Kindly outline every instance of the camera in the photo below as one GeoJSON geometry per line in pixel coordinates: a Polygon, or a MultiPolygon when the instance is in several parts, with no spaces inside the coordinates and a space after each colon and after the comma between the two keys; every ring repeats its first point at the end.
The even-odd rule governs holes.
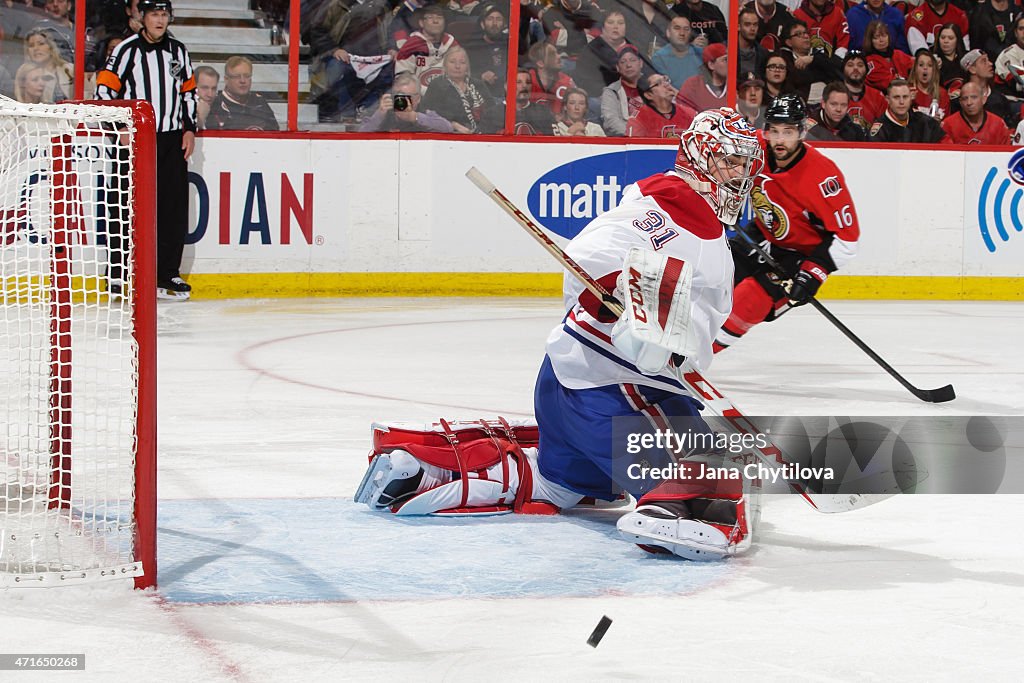
{"type": "Polygon", "coordinates": [[[393,94],[393,106],[395,111],[406,111],[412,107],[412,96],[407,94],[393,94]]]}

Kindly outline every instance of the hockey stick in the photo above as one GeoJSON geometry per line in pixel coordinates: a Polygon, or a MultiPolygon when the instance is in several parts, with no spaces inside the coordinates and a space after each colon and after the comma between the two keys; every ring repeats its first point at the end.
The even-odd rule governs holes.
{"type": "MultiPolygon", "coordinates": [[[[569,271],[616,316],[622,315],[624,309],[623,304],[596,281],[505,196],[477,168],[473,167],[465,174],[468,178],[536,239],[551,255],[569,271]]],[[[728,429],[755,435],[761,434],[754,424],[721,392],[693,366],[687,358],[681,367],[674,368],[677,377],[695,397],[700,397],[706,408],[703,418],[708,421],[712,412],[716,422],[728,429]]],[[[800,483],[786,480],[791,489],[817,510],[824,513],[848,512],[878,502],[889,494],[866,496],[862,494],[820,494],[807,491],[800,483]]],[[[771,468],[783,467],[788,464],[780,450],[769,440],[765,448],[756,448],[758,457],[771,468]]]]}
{"type": "MultiPolygon", "coordinates": [[[[915,396],[924,402],[939,403],[951,401],[956,397],[954,387],[950,384],[934,389],[921,389],[913,385],[898,372],[847,327],[819,301],[812,296],[808,301],[811,305],[884,370],[915,396]]],[[[757,243],[744,230],[737,228],[736,232],[756,251],[770,268],[781,278],[785,278],[786,274],[779,264],[757,243]]]]}

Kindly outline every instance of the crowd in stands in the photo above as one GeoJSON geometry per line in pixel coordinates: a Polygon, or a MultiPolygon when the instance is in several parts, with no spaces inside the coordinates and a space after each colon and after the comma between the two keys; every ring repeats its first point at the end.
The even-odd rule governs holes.
{"type": "MultiPolygon", "coordinates": [[[[0,0],[0,94],[27,103],[54,103],[73,98],[75,94],[75,44],[74,5],[72,0],[0,0]]],[[[277,131],[280,126],[265,98],[252,90],[253,62],[245,56],[237,55],[226,60],[223,76],[212,66],[199,66],[196,71],[199,100],[199,129],[277,131]]],[[[83,98],[93,99],[96,87],[96,77],[124,39],[138,32],[142,26],[137,0],[92,0],[86,5],[83,98]]],[[[283,4],[278,10],[287,11],[283,4]]]]}
{"type": "MultiPolygon", "coordinates": [[[[309,98],[321,123],[361,131],[420,131],[490,134],[504,131],[507,105],[514,107],[515,135],[671,137],[677,135],[699,111],[726,104],[727,80],[737,82],[738,109],[755,125],[761,125],[764,108],[776,95],[796,93],[809,104],[808,135],[815,140],[1003,144],[1024,137],[1021,115],[1024,102],[1024,8],[1013,0],[786,0],[752,0],[741,7],[738,18],[738,59],[731,65],[727,53],[728,25],[718,3],[692,0],[519,0],[519,26],[509,26],[509,0],[301,0],[298,38],[308,48],[309,98]],[[514,84],[508,84],[509,31],[518,31],[514,84]]],[[[0,31],[9,33],[0,69],[0,92],[26,102],[51,102],[70,97],[74,90],[72,0],[0,0],[0,31]],[[19,37],[23,54],[11,55],[10,34],[19,37]]],[[[197,69],[200,126],[207,130],[279,130],[279,124],[265,99],[252,89],[253,63],[243,55],[229,58],[221,73],[207,65],[197,69]]],[[[98,0],[90,3],[86,45],[86,98],[90,95],[92,77],[124,37],[137,30],[136,0],[98,0]]]]}

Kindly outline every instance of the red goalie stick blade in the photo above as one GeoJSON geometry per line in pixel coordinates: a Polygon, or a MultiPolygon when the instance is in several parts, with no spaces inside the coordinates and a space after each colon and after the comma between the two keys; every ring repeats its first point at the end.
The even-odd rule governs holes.
{"type": "MultiPolygon", "coordinates": [[[[522,227],[528,231],[554,258],[575,276],[616,315],[622,315],[623,305],[577,264],[551,239],[504,195],[477,168],[473,167],[465,174],[479,189],[489,196],[522,227]]],[[[753,424],[742,412],[687,361],[681,369],[677,369],[679,378],[691,392],[693,396],[702,400],[706,407],[704,417],[711,427],[731,431],[739,430],[743,433],[760,433],[753,424]]],[[[826,513],[844,512],[868,506],[885,498],[890,494],[869,495],[857,494],[830,495],[807,492],[798,482],[787,482],[791,489],[818,511],[826,513]]],[[[774,469],[786,464],[782,452],[769,441],[768,447],[755,453],[767,466],[774,469]]]]}

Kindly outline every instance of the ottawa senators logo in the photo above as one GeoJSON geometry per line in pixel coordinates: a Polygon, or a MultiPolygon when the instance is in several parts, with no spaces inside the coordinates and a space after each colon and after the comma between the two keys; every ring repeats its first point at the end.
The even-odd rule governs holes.
{"type": "Polygon", "coordinates": [[[781,240],[788,234],[790,227],[790,221],[782,207],[774,204],[765,192],[763,186],[755,186],[750,195],[752,204],[757,216],[774,238],[781,240]]]}

